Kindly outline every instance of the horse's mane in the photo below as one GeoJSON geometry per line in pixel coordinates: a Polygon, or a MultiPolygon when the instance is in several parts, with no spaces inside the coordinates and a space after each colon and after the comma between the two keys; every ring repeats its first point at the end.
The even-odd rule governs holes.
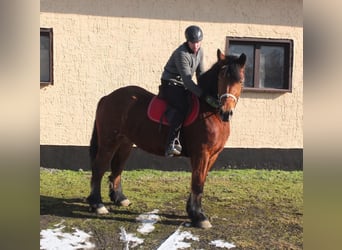
{"type": "Polygon", "coordinates": [[[218,91],[217,87],[218,79],[218,74],[220,69],[219,62],[216,62],[211,68],[200,76],[198,80],[198,85],[203,91],[206,95],[217,96],[218,91]]]}

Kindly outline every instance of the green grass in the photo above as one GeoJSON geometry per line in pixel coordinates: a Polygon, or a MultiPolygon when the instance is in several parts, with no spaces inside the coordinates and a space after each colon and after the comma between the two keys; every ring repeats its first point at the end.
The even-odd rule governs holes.
{"type": "MultiPolygon", "coordinates": [[[[175,231],[182,222],[187,221],[185,207],[190,190],[191,172],[172,172],[152,170],[123,171],[123,191],[133,204],[129,208],[111,206],[108,194],[107,172],[102,182],[102,194],[104,203],[111,211],[110,215],[98,216],[89,212],[85,199],[88,195],[90,190],[90,179],[91,175],[89,171],[68,171],[40,169],[41,218],[41,229],[49,228],[64,219],[68,229],[76,227],[87,231],[91,230],[94,234],[94,240],[99,248],[109,248],[120,245],[119,237],[120,227],[124,226],[126,230],[138,234],[136,230],[139,225],[134,219],[140,214],[158,209],[162,220],[156,224],[156,230],[144,237],[145,243],[138,249],[155,249],[171,234],[175,231]]],[[[284,171],[252,170],[225,170],[209,172],[205,186],[202,204],[205,211],[213,225],[213,229],[205,230],[193,228],[185,229],[200,237],[200,241],[191,243],[193,248],[210,249],[208,244],[211,240],[220,239],[230,242],[234,242],[238,249],[302,249],[303,245],[303,171],[288,172],[284,171]]]]}

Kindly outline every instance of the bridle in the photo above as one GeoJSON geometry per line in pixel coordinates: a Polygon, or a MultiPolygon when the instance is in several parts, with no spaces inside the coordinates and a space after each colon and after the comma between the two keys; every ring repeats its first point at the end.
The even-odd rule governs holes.
{"type": "Polygon", "coordinates": [[[229,97],[233,98],[233,99],[235,102],[236,103],[238,102],[238,98],[234,95],[229,93],[224,93],[226,94],[222,94],[219,98],[219,102],[221,106],[222,105],[222,101],[220,101],[224,98],[229,98],[229,97]]]}
{"type": "Polygon", "coordinates": [[[246,61],[246,55],[241,53],[240,57],[228,57],[228,61],[227,59],[223,54],[218,52],[218,58],[220,63],[227,63],[218,67],[220,67],[218,74],[218,84],[225,84],[223,85],[217,85],[217,91],[223,94],[217,96],[219,105],[218,112],[220,117],[223,122],[229,122],[229,121],[233,114],[233,110],[237,104],[239,96],[235,96],[235,95],[227,92],[231,92],[231,87],[238,83],[241,88],[239,92],[240,93],[244,85],[245,76],[244,75],[244,69],[246,61]],[[235,106],[231,107],[224,104],[227,103],[228,98],[233,99],[235,106]],[[226,105],[227,107],[221,108],[226,105]],[[231,84],[236,83],[233,85],[231,84]]]}
{"type": "MultiPolygon", "coordinates": [[[[229,93],[225,93],[223,94],[219,97],[219,101],[221,107],[223,104],[222,105],[222,100],[223,98],[227,98],[231,97],[234,101],[236,105],[238,101],[238,98],[234,95],[229,93]]],[[[228,72],[227,73],[228,69],[228,65],[224,65],[221,69],[221,70],[225,70],[224,71],[223,75],[226,76],[227,76],[228,72]]],[[[243,85],[244,81],[242,78],[239,83],[243,85]]]]}
{"type": "MultiPolygon", "coordinates": [[[[221,107],[223,104],[222,105],[222,100],[223,98],[227,98],[231,97],[234,100],[235,104],[236,105],[239,99],[239,98],[234,95],[230,93],[226,93],[222,94],[218,99],[221,107]]],[[[240,83],[243,87],[244,82],[245,81],[241,80],[240,83]]]]}
{"type": "MultiPolygon", "coordinates": [[[[219,103],[221,108],[223,106],[222,99],[225,98],[229,98],[229,97],[233,99],[235,103],[235,107],[238,101],[238,97],[230,93],[223,93],[219,98],[219,103]]],[[[219,113],[221,117],[222,121],[226,122],[230,120],[233,115],[233,110],[230,110],[226,112],[222,112],[222,111],[223,110],[219,109],[219,113]]],[[[243,80],[241,80],[240,83],[241,84],[243,85],[243,80]]]]}

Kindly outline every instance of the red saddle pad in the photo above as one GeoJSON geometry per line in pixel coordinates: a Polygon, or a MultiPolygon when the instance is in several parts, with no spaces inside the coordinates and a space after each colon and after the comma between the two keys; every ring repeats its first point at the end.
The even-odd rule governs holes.
{"type": "MultiPolygon", "coordinates": [[[[169,125],[166,119],[165,115],[163,115],[167,107],[167,105],[166,101],[155,96],[156,97],[153,97],[148,107],[147,114],[149,118],[153,121],[160,123],[161,122],[165,125],[169,125]],[[163,119],[161,120],[162,115],[163,119]]],[[[192,95],[192,108],[190,113],[185,120],[183,124],[183,126],[187,126],[191,124],[197,117],[199,112],[199,102],[198,98],[194,95],[192,95]]]]}

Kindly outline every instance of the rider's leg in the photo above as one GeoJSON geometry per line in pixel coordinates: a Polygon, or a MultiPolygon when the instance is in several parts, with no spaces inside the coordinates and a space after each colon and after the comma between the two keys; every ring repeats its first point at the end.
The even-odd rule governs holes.
{"type": "Polygon", "coordinates": [[[170,108],[167,114],[167,118],[170,124],[169,132],[165,151],[165,156],[170,157],[174,155],[180,155],[181,153],[182,147],[179,140],[179,134],[181,126],[183,121],[183,117],[176,109],[170,108]]]}
{"type": "Polygon", "coordinates": [[[185,118],[189,108],[188,97],[188,91],[185,90],[184,87],[180,86],[168,85],[165,93],[165,98],[169,105],[169,109],[166,115],[169,123],[170,124],[170,128],[167,140],[165,155],[170,157],[181,154],[182,148],[179,141],[179,132],[183,122],[185,118]]]}

